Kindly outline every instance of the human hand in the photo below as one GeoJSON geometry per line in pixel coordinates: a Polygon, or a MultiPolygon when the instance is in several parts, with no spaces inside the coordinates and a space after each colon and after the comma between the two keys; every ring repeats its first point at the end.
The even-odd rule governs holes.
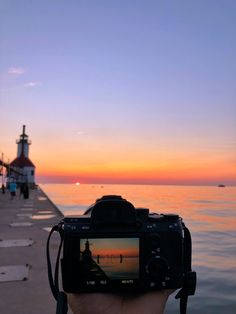
{"type": "Polygon", "coordinates": [[[68,294],[68,302],[74,314],[145,314],[163,314],[164,312],[165,305],[169,296],[172,292],[172,290],[162,290],[160,291],[156,291],[148,292],[140,294],[118,294],[98,293],[72,294],[68,294]]]}

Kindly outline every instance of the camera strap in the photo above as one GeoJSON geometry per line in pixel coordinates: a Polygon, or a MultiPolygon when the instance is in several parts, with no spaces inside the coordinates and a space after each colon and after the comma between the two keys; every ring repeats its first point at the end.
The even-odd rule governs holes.
{"type": "Polygon", "coordinates": [[[194,295],[196,287],[196,272],[192,271],[191,262],[192,264],[192,248],[191,235],[189,229],[184,225],[183,224],[184,236],[184,254],[183,258],[184,262],[184,274],[185,276],[183,286],[181,290],[179,291],[175,297],[176,299],[180,299],[180,314],[186,314],[187,312],[187,308],[188,296],[190,295],[194,295]]]}
{"type": "Polygon", "coordinates": [[[67,298],[66,294],[62,291],[59,290],[59,267],[60,255],[63,242],[64,238],[63,237],[62,227],[62,223],[57,224],[59,225],[53,226],[53,227],[50,232],[47,240],[46,253],[47,259],[48,277],[51,290],[54,297],[57,302],[56,314],[66,314],[68,311],[67,298]],[[54,277],[53,277],[49,246],[50,248],[50,241],[51,237],[54,232],[58,232],[60,235],[60,243],[57,255],[55,267],[54,277]]]}

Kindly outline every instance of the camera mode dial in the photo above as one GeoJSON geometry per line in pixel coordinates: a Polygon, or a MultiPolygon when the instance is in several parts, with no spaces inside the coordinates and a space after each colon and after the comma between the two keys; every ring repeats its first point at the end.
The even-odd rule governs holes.
{"type": "Polygon", "coordinates": [[[172,222],[177,222],[179,219],[179,215],[175,214],[163,214],[163,217],[165,221],[172,222]]]}

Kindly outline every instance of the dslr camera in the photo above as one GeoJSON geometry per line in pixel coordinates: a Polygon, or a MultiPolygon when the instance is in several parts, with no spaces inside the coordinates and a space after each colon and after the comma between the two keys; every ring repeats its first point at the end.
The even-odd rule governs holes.
{"type": "Polygon", "coordinates": [[[61,223],[61,236],[63,240],[63,256],[61,260],[62,282],[64,291],[70,293],[93,292],[137,292],[166,289],[175,289],[182,288],[179,298],[185,295],[193,295],[196,287],[196,273],[191,270],[191,238],[190,233],[184,224],[182,218],[175,214],[161,214],[151,213],[145,208],[136,208],[129,202],[120,196],[108,195],[97,200],[83,215],[74,217],[65,217],[61,223]]]}

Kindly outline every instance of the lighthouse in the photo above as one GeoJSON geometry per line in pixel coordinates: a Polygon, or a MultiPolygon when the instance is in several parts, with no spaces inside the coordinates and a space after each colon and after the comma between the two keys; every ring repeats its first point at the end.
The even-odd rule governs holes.
{"type": "Polygon", "coordinates": [[[15,170],[21,172],[19,173],[23,174],[14,179],[19,183],[25,182],[29,184],[30,186],[34,186],[35,182],[35,166],[29,158],[29,145],[31,145],[31,141],[28,139],[28,135],[25,132],[26,127],[23,124],[23,129],[19,139],[16,141],[17,145],[17,156],[10,164],[10,166],[14,168],[15,170]]]}

